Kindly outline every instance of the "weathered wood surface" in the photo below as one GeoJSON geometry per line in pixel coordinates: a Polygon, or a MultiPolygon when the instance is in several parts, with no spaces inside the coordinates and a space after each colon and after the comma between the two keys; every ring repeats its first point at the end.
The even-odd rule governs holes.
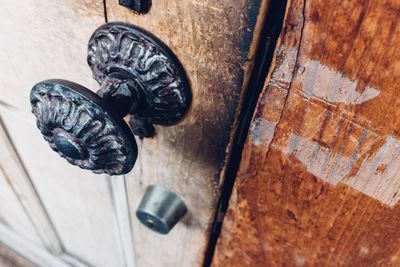
{"type": "Polygon", "coordinates": [[[139,15],[119,5],[117,0],[106,1],[108,20],[129,22],[142,27],[155,34],[169,46],[181,61],[189,77],[193,93],[193,103],[187,117],[178,125],[164,128],[158,126],[155,138],[139,141],[139,158],[134,169],[127,177],[127,185],[131,214],[134,214],[147,186],[153,184],[167,186],[184,198],[190,212],[181,224],[177,225],[166,237],[151,232],[140,224],[135,218],[133,222],[134,244],[137,266],[200,266],[203,260],[211,225],[220,191],[222,173],[229,148],[230,138],[242,93],[246,90],[248,76],[253,60],[260,29],[267,9],[268,1],[264,0],[215,1],[181,0],[177,1],[153,0],[150,12],[145,15],[139,15]]]}
{"type": "Polygon", "coordinates": [[[398,96],[400,88],[400,52],[398,45],[400,38],[399,17],[400,1],[347,1],[293,0],[288,3],[287,17],[271,70],[257,107],[244,151],[240,169],[223,227],[213,265],[220,266],[400,266],[400,207],[399,203],[400,177],[400,100],[398,96]]]}

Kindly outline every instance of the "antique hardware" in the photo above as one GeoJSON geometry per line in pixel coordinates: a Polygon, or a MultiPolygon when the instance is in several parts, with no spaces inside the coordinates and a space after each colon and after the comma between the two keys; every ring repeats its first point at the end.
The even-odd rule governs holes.
{"type": "Polygon", "coordinates": [[[161,234],[168,234],[170,230],[174,227],[179,220],[184,217],[188,210],[183,200],[175,193],[165,187],[152,185],[148,187],[136,212],[137,218],[147,227],[152,230],[161,234]]]}
{"type": "Polygon", "coordinates": [[[126,7],[131,9],[139,13],[146,13],[149,11],[151,4],[151,0],[119,0],[119,4],[126,7]]]}
{"type": "Polygon", "coordinates": [[[153,124],[164,125],[172,125],[177,123],[185,114],[190,104],[191,98],[191,92],[185,72],[178,60],[165,44],[148,32],[136,26],[120,23],[108,23],[98,28],[90,39],[88,47],[88,56],[87,61],[92,70],[94,78],[99,84],[100,88],[97,94],[82,86],[69,81],[56,79],[43,81],[32,87],[30,99],[33,112],[37,120],[37,125],[44,137],[53,150],[57,152],[69,162],[84,169],[89,169],[96,173],[106,173],[112,175],[118,175],[127,173],[132,169],[137,157],[137,146],[131,131],[141,137],[151,137],[154,133],[153,124]],[[131,130],[122,118],[129,114],[133,115],[129,122],[131,130]]]}

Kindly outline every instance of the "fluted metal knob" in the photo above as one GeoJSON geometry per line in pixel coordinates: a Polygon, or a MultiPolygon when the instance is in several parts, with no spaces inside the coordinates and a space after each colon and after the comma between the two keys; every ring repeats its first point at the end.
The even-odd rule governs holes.
{"type": "Polygon", "coordinates": [[[112,175],[124,174],[130,171],[133,167],[137,157],[137,147],[132,132],[142,138],[152,136],[154,132],[153,124],[166,125],[172,125],[178,122],[185,114],[190,104],[191,98],[191,93],[187,77],[181,65],[178,60],[165,44],[151,34],[142,29],[135,26],[121,23],[108,23],[97,29],[90,39],[88,49],[88,63],[92,70],[94,79],[99,83],[100,88],[97,94],[78,84],[69,81],[56,79],[43,81],[32,87],[30,99],[33,112],[37,120],[37,126],[52,149],[57,152],[69,162],[82,168],[91,170],[96,173],[106,173],[112,175]],[[129,122],[130,128],[122,118],[130,113],[132,116],[129,122]]]}

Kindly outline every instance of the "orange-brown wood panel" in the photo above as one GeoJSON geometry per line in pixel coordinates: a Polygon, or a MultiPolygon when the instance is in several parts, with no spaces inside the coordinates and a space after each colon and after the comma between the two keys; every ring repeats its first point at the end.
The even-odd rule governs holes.
{"type": "Polygon", "coordinates": [[[242,161],[217,247],[213,266],[400,266],[400,172],[400,101],[398,97],[400,86],[400,29],[399,25],[400,1],[372,1],[290,0],[288,4],[284,27],[276,50],[272,67],[259,100],[242,156],[242,161]]]}

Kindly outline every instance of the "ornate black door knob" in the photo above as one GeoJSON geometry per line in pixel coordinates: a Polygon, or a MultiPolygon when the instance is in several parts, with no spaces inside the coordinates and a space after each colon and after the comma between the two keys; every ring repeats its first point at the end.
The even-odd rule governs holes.
{"type": "Polygon", "coordinates": [[[85,169],[89,169],[96,173],[106,173],[112,175],[118,175],[127,173],[132,169],[137,157],[137,147],[132,132],[142,137],[151,137],[154,133],[153,124],[166,125],[172,125],[178,122],[185,114],[190,104],[191,98],[191,92],[186,75],[179,61],[169,49],[158,39],[144,30],[132,25],[117,23],[108,23],[97,29],[90,39],[88,49],[88,63],[92,70],[94,78],[100,85],[100,89],[96,94],[81,85],[65,80],[48,80],[40,82],[32,88],[30,98],[32,110],[36,117],[38,127],[51,148],[71,163],[85,169]],[[131,130],[122,118],[130,113],[132,116],[129,122],[131,130]]]}

